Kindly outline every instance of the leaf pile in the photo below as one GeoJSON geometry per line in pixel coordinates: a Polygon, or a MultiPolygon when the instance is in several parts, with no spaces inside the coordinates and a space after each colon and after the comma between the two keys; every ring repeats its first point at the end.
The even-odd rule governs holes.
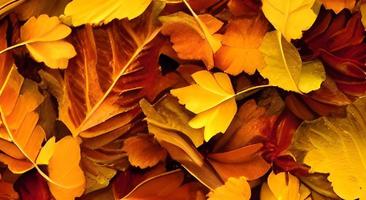
{"type": "Polygon", "coordinates": [[[164,200],[168,199],[181,200],[323,200],[327,199],[366,200],[366,45],[365,38],[366,16],[366,1],[359,0],[134,0],[2,0],[0,7],[0,199],[13,200],[74,200],[164,200]]]}

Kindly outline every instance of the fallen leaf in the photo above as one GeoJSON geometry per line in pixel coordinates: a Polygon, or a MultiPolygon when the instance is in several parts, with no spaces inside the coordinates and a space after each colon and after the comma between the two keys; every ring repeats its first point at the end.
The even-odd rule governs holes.
{"type": "Polygon", "coordinates": [[[300,1],[296,0],[263,0],[262,4],[262,8],[263,12],[266,17],[277,30],[281,32],[288,42],[292,39],[298,39],[302,37],[302,32],[310,28],[316,19],[316,15],[312,9],[315,0],[304,0],[300,1]]]}
{"type": "Polygon", "coordinates": [[[96,0],[92,1],[84,0],[73,0],[65,7],[65,20],[70,22],[73,26],[79,26],[85,24],[91,24],[95,25],[106,24],[110,22],[114,19],[119,19],[127,18],[130,20],[135,18],[142,14],[148,7],[153,0],[135,0],[131,2],[127,0],[120,0],[117,2],[114,0],[96,0]]]}
{"type": "Polygon", "coordinates": [[[123,149],[127,154],[130,162],[132,166],[139,167],[142,169],[149,167],[153,167],[154,166],[160,162],[165,160],[167,154],[166,150],[159,145],[155,140],[154,142],[154,138],[149,136],[150,135],[136,135],[138,136],[134,136],[127,138],[124,142],[123,149]]]}
{"type": "Polygon", "coordinates": [[[228,25],[227,29],[223,37],[222,41],[222,45],[223,45],[215,55],[215,65],[220,69],[232,75],[237,75],[243,71],[251,75],[255,72],[257,68],[262,68],[264,64],[263,58],[259,49],[261,45],[263,38],[266,33],[268,29],[268,23],[263,16],[260,15],[254,18],[239,18],[231,20],[228,25]]]}
{"type": "Polygon", "coordinates": [[[55,151],[49,162],[48,169],[49,174],[50,178],[56,182],[56,183],[68,186],[68,188],[61,187],[53,183],[49,183],[49,188],[53,196],[58,200],[72,200],[76,197],[80,197],[83,193],[85,188],[85,177],[83,172],[79,165],[81,157],[79,144],[76,139],[70,136],[66,136],[55,144],[55,151]]]}
{"type": "Polygon", "coordinates": [[[233,15],[238,17],[241,16],[258,16],[258,15],[261,11],[261,1],[253,0],[230,0],[227,4],[230,11],[233,15]]]}
{"type": "Polygon", "coordinates": [[[320,0],[327,9],[331,9],[337,14],[344,9],[346,9],[353,10],[351,9],[355,6],[356,0],[320,0]]]}
{"type": "Polygon", "coordinates": [[[364,138],[365,126],[364,115],[366,107],[365,99],[361,98],[352,104],[347,109],[348,113],[346,118],[323,117],[313,121],[303,123],[298,129],[295,135],[292,147],[292,151],[296,156],[298,160],[303,162],[311,167],[311,172],[329,173],[328,179],[331,183],[336,194],[345,199],[365,199],[366,177],[363,161],[365,156],[363,152],[366,147],[365,136],[364,138]]]}
{"type": "Polygon", "coordinates": [[[68,60],[76,55],[75,48],[69,43],[62,39],[66,38],[71,32],[71,29],[67,26],[61,23],[61,21],[56,17],[50,17],[46,15],[41,15],[37,18],[33,17],[28,20],[21,28],[21,44],[25,44],[32,57],[38,62],[44,62],[48,67],[53,68],[59,68],[63,69],[67,68],[68,64],[68,60]]]}
{"type": "MultiPolygon", "coordinates": [[[[42,200],[47,200],[52,199],[52,196],[50,192],[47,184],[47,180],[45,180],[36,170],[32,170],[20,176],[17,180],[14,185],[14,189],[19,193],[20,199],[25,200],[35,200],[33,199],[42,200]]],[[[0,198],[1,200],[1,195],[0,198]]]]}
{"type": "Polygon", "coordinates": [[[245,177],[242,177],[238,178],[230,178],[224,183],[226,184],[217,188],[213,191],[208,194],[208,200],[215,200],[232,199],[236,199],[249,200],[251,196],[251,190],[249,185],[245,177]]]}
{"type": "Polygon", "coordinates": [[[301,184],[298,178],[288,173],[282,172],[283,173],[274,174],[274,172],[271,172],[267,179],[267,182],[262,184],[260,195],[260,200],[280,200],[278,199],[285,200],[311,200],[310,196],[311,192],[305,185],[301,184]]]}
{"type": "Polygon", "coordinates": [[[237,110],[236,102],[234,98],[235,94],[231,84],[230,78],[224,73],[216,73],[212,74],[208,71],[203,70],[195,73],[192,76],[196,83],[187,87],[171,90],[171,94],[179,98],[179,103],[184,104],[188,110],[192,111],[196,115],[189,123],[190,126],[194,128],[204,128],[204,137],[205,141],[209,141],[213,136],[219,133],[224,133],[232,121],[237,110]],[[201,100],[205,98],[205,102],[201,100]],[[190,94],[196,94],[193,96],[190,94]]]}
{"type": "Polygon", "coordinates": [[[321,84],[325,79],[325,71],[323,65],[318,61],[302,64],[301,58],[296,48],[290,43],[285,40],[277,30],[266,34],[262,43],[260,49],[264,56],[265,63],[265,67],[259,70],[261,75],[269,80],[269,85],[277,86],[285,90],[301,93],[306,93],[320,88],[321,84]]]}
{"type": "Polygon", "coordinates": [[[202,60],[205,64],[208,69],[213,68],[214,64],[213,54],[220,48],[221,44],[219,39],[215,38],[214,34],[220,29],[223,24],[221,21],[212,16],[208,14],[202,15],[197,16],[202,22],[204,27],[202,28],[197,22],[194,17],[182,12],[178,12],[167,16],[162,16],[159,18],[163,25],[161,30],[162,34],[169,36],[171,41],[173,44],[173,48],[177,53],[179,58],[189,60],[202,60]],[[185,39],[189,37],[189,41],[185,39]]]}
{"type": "MultiPolygon", "coordinates": [[[[1,174],[0,177],[0,199],[9,200],[15,200],[19,199],[19,195],[20,196],[16,190],[14,190],[13,185],[11,182],[6,182],[8,181],[1,180],[1,174]]],[[[25,200],[31,200],[29,199],[21,198],[25,200]]],[[[42,200],[41,198],[40,200],[42,200]]]]}
{"type": "Polygon", "coordinates": [[[18,5],[14,11],[17,15],[17,17],[21,20],[26,20],[32,17],[33,16],[38,16],[42,14],[46,14],[49,16],[59,16],[64,13],[65,6],[72,0],[27,0],[19,6],[18,5]]]}

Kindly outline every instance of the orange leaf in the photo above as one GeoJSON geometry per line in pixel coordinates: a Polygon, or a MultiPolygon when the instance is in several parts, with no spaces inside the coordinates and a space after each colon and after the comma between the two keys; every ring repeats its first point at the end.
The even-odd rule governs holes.
{"type": "Polygon", "coordinates": [[[225,185],[221,186],[217,188],[213,191],[208,194],[208,200],[222,200],[226,199],[239,200],[249,200],[251,196],[251,190],[249,185],[245,177],[241,177],[239,178],[229,178],[225,184],[225,185]]]}
{"type": "Polygon", "coordinates": [[[164,161],[167,155],[167,154],[166,150],[159,145],[155,140],[154,142],[154,138],[148,135],[138,135],[131,137],[127,138],[124,142],[123,149],[127,154],[131,165],[142,168],[143,169],[148,167],[152,167],[159,163],[160,161],[164,161]]]}
{"type": "Polygon", "coordinates": [[[254,74],[257,68],[262,68],[264,64],[263,58],[259,50],[264,36],[268,29],[268,23],[264,17],[261,15],[257,17],[249,19],[245,18],[238,18],[230,21],[227,29],[223,37],[222,43],[223,45],[215,55],[215,65],[222,70],[228,73],[233,75],[237,75],[243,71],[249,74],[254,74]]]}
{"type": "Polygon", "coordinates": [[[346,8],[346,9],[350,9],[350,10],[355,6],[356,0],[320,0],[324,5],[327,9],[331,9],[337,13],[337,14],[341,11],[346,8]]]}
{"type": "Polygon", "coordinates": [[[198,16],[199,18],[206,26],[210,38],[207,38],[199,25],[193,17],[183,12],[179,12],[174,14],[160,17],[160,21],[162,21],[163,25],[161,32],[165,35],[170,36],[170,39],[173,44],[173,48],[177,53],[179,58],[189,60],[202,60],[205,64],[208,69],[212,68],[214,65],[213,55],[216,49],[212,49],[211,43],[220,43],[220,40],[214,37],[213,34],[219,30],[223,24],[223,23],[214,17],[207,14],[198,16]]]}

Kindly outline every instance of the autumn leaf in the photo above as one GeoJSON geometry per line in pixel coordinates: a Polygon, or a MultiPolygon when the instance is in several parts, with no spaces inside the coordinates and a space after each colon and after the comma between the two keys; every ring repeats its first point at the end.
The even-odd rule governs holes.
{"type": "Polygon", "coordinates": [[[213,191],[208,194],[208,200],[213,200],[234,199],[238,199],[249,200],[251,196],[251,190],[249,185],[245,177],[242,177],[238,178],[230,178],[224,183],[226,184],[217,188],[213,191]]]}
{"type": "Polygon", "coordinates": [[[262,8],[263,12],[266,17],[277,30],[281,32],[288,42],[292,39],[299,39],[302,35],[302,31],[309,29],[316,19],[316,15],[312,9],[315,0],[300,0],[302,1],[294,0],[263,0],[262,8]]]}
{"type": "Polygon", "coordinates": [[[135,0],[131,2],[127,0],[121,0],[117,2],[114,0],[96,0],[92,1],[84,0],[73,0],[65,7],[65,21],[69,21],[73,26],[79,26],[85,24],[91,24],[95,25],[106,24],[110,22],[114,19],[119,19],[127,18],[130,20],[135,18],[142,14],[148,7],[153,0],[135,0]]]}
{"type": "Polygon", "coordinates": [[[175,96],[179,99],[179,103],[184,104],[188,110],[192,111],[196,115],[189,123],[190,126],[194,128],[200,128],[204,127],[204,137],[205,141],[209,141],[213,136],[219,133],[224,133],[229,126],[237,110],[236,102],[234,98],[235,94],[228,76],[224,73],[216,73],[212,74],[208,71],[203,70],[195,73],[192,76],[196,84],[181,88],[171,90],[171,94],[175,96]],[[205,102],[201,100],[205,98],[205,102]]]}
{"type": "Polygon", "coordinates": [[[177,53],[179,58],[189,60],[202,60],[205,64],[208,69],[213,68],[214,62],[213,55],[221,46],[220,40],[213,35],[220,29],[223,24],[221,21],[212,16],[208,14],[203,15],[199,15],[198,18],[202,21],[202,25],[198,24],[195,18],[183,12],[179,12],[166,16],[162,16],[159,18],[163,25],[161,31],[161,33],[165,35],[170,36],[170,39],[173,44],[173,48],[177,53]],[[191,39],[186,40],[187,36],[191,39]]]}
{"type": "Polygon", "coordinates": [[[230,20],[227,29],[223,37],[222,43],[223,45],[215,55],[215,65],[219,68],[227,73],[234,75],[237,75],[243,71],[249,74],[254,74],[257,68],[262,68],[264,64],[263,58],[259,50],[261,44],[264,36],[268,29],[268,24],[266,20],[263,16],[258,16],[255,18],[241,18],[230,20]]]}
{"type": "Polygon", "coordinates": [[[288,173],[283,172],[276,174],[273,172],[271,172],[267,179],[267,182],[262,185],[260,193],[260,199],[263,200],[280,200],[278,199],[285,200],[311,200],[310,196],[311,192],[305,185],[301,184],[298,178],[288,173]]]}
{"type": "Polygon", "coordinates": [[[159,73],[158,68],[158,58],[161,41],[157,36],[159,32],[159,28],[154,25],[154,21],[159,13],[161,8],[159,3],[152,5],[144,15],[132,21],[123,20],[114,22],[103,28],[93,28],[90,26],[81,27],[72,37],[79,56],[71,60],[69,68],[65,71],[63,87],[62,95],[58,98],[60,118],[70,130],[74,136],[80,135],[86,138],[91,138],[111,132],[129,124],[136,116],[139,113],[138,102],[145,94],[144,88],[148,88],[154,80],[155,73],[159,73]],[[119,50],[124,48],[124,52],[119,50]]]}
{"type": "Polygon", "coordinates": [[[167,155],[167,154],[166,150],[161,147],[153,138],[148,135],[138,135],[131,137],[127,138],[124,142],[123,149],[127,154],[130,162],[132,166],[134,166],[139,167],[143,169],[148,167],[152,167],[159,163],[160,161],[164,161],[167,155]]]}
{"type": "Polygon", "coordinates": [[[313,121],[303,123],[297,130],[292,147],[292,151],[296,156],[298,160],[310,166],[312,172],[329,173],[328,179],[332,184],[335,193],[344,199],[365,199],[366,178],[365,167],[363,161],[365,157],[364,153],[366,148],[364,135],[365,129],[364,113],[366,108],[365,99],[361,98],[352,104],[347,109],[348,113],[346,118],[323,117],[313,121]]]}
{"type": "Polygon", "coordinates": [[[260,49],[264,56],[265,63],[265,67],[259,70],[261,75],[269,80],[269,85],[277,86],[285,90],[301,93],[306,93],[320,88],[321,83],[325,80],[325,73],[323,65],[318,61],[311,62],[303,64],[300,56],[296,48],[290,43],[285,40],[277,30],[266,34],[262,43],[260,49]]]}
{"type": "Polygon", "coordinates": [[[65,25],[61,23],[57,17],[49,17],[46,15],[41,15],[37,18],[33,17],[28,20],[21,28],[21,44],[25,44],[32,57],[38,62],[44,62],[48,67],[65,69],[68,65],[68,60],[76,55],[74,47],[69,43],[62,39],[66,38],[71,32],[71,29],[65,25]]]}
{"type": "Polygon", "coordinates": [[[344,9],[348,9],[351,10],[355,5],[356,1],[354,0],[320,0],[327,9],[332,9],[337,14],[344,9]]]}
{"type": "Polygon", "coordinates": [[[81,156],[80,153],[80,149],[78,141],[74,138],[70,136],[66,136],[55,144],[55,151],[51,158],[49,162],[48,169],[49,175],[51,179],[58,183],[69,187],[67,188],[61,187],[53,183],[49,183],[49,187],[51,192],[56,199],[57,200],[72,200],[76,197],[80,197],[84,192],[85,178],[84,174],[82,170],[79,165],[80,160],[81,156]]]}
{"type": "MultiPolygon", "coordinates": [[[[65,6],[72,0],[26,0],[28,1],[24,1],[23,3],[16,7],[14,11],[19,19],[22,20],[27,20],[33,16],[38,16],[42,14],[46,14],[49,16],[59,16],[64,13],[65,6]]],[[[17,2],[21,2],[23,1],[15,1],[17,2]]]]}

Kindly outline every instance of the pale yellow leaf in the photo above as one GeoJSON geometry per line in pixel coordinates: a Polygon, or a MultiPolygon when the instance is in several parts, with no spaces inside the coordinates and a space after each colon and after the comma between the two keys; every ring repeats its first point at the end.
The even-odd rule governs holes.
{"type": "Polygon", "coordinates": [[[110,22],[114,19],[120,19],[127,18],[131,20],[139,16],[145,11],[152,1],[153,0],[117,0],[92,0],[94,1],[86,0],[74,0],[68,4],[65,9],[65,20],[70,21],[73,26],[79,26],[85,24],[92,24],[97,25],[102,24],[106,24],[110,22]]]}
{"type": "Polygon", "coordinates": [[[56,199],[57,200],[73,200],[77,197],[79,197],[83,194],[85,185],[85,177],[83,172],[79,165],[80,159],[81,159],[79,143],[76,139],[70,136],[66,136],[55,144],[55,150],[53,155],[49,162],[48,169],[50,178],[56,182],[63,185],[71,187],[67,188],[60,187],[52,183],[49,183],[49,187],[51,192],[56,199]]]}
{"type": "Polygon", "coordinates": [[[76,55],[76,52],[73,46],[69,43],[63,40],[65,38],[71,33],[71,29],[67,26],[61,23],[61,21],[56,17],[50,17],[46,15],[41,15],[37,18],[33,17],[28,20],[20,29],[21,35],[21,44],[25,44],[32,57],[38,62],[44,62],[48,67],[53,68],[59,68],[63,69],[67,68],[68,64],[68,60],[76,55]]]}
{"type": "Polygon", "coordinates": [[[232,87],[230,79],[228,75],[224,73],[215,73],[213,74],[208,71],[203,70],[193,74],[192,77],[196,83],[187,87],[171,90],[171,94],[177,97],[180,103],[185,105],[187,109],[196,114],[196,115],[189,123],[190,126],[194,128],[204,128],[204,139],[207,141],[215,135],[219,133],[224,133],[230,124],[237,110],[237,106],[234,98],[235,93],[232,87]]]}
{"type": "Polygon", "coordinates": [[[249,200],[251,196],[251,189],[245,177],[235,178],[231,177],[224,183],[226,184],[217,188],[213,191],[208,194],[208,200],[237,200],[249,200]]]}
{"type": "Polygon", "coordinates": [[[328,179],[332,184],[335,193],[344,199],[366,199],[366,167],[365,163],[366,157],[366,141],[365,137],[366,127],[365,119],[366,107],[366,98],[362,98],[347,107],[347,117],[343,118],[325,117],[309,122],[304,122],[298,129],[294,137],[294,142],[292,147],[292,151],[296,156],[298,160],[311,167],[311,172],[329,173],[328,179]]]}
{"type": "Polygon", "coordinates": [[[312,9],[315,0],[262,0],[263,5],[262,8],[263,12],[266,17],[277,30],[281,32],[288,41],[292,39],[298,39],[302,37],[302,32],[310,28],[316,19],[316,15],[312,9]]]}

